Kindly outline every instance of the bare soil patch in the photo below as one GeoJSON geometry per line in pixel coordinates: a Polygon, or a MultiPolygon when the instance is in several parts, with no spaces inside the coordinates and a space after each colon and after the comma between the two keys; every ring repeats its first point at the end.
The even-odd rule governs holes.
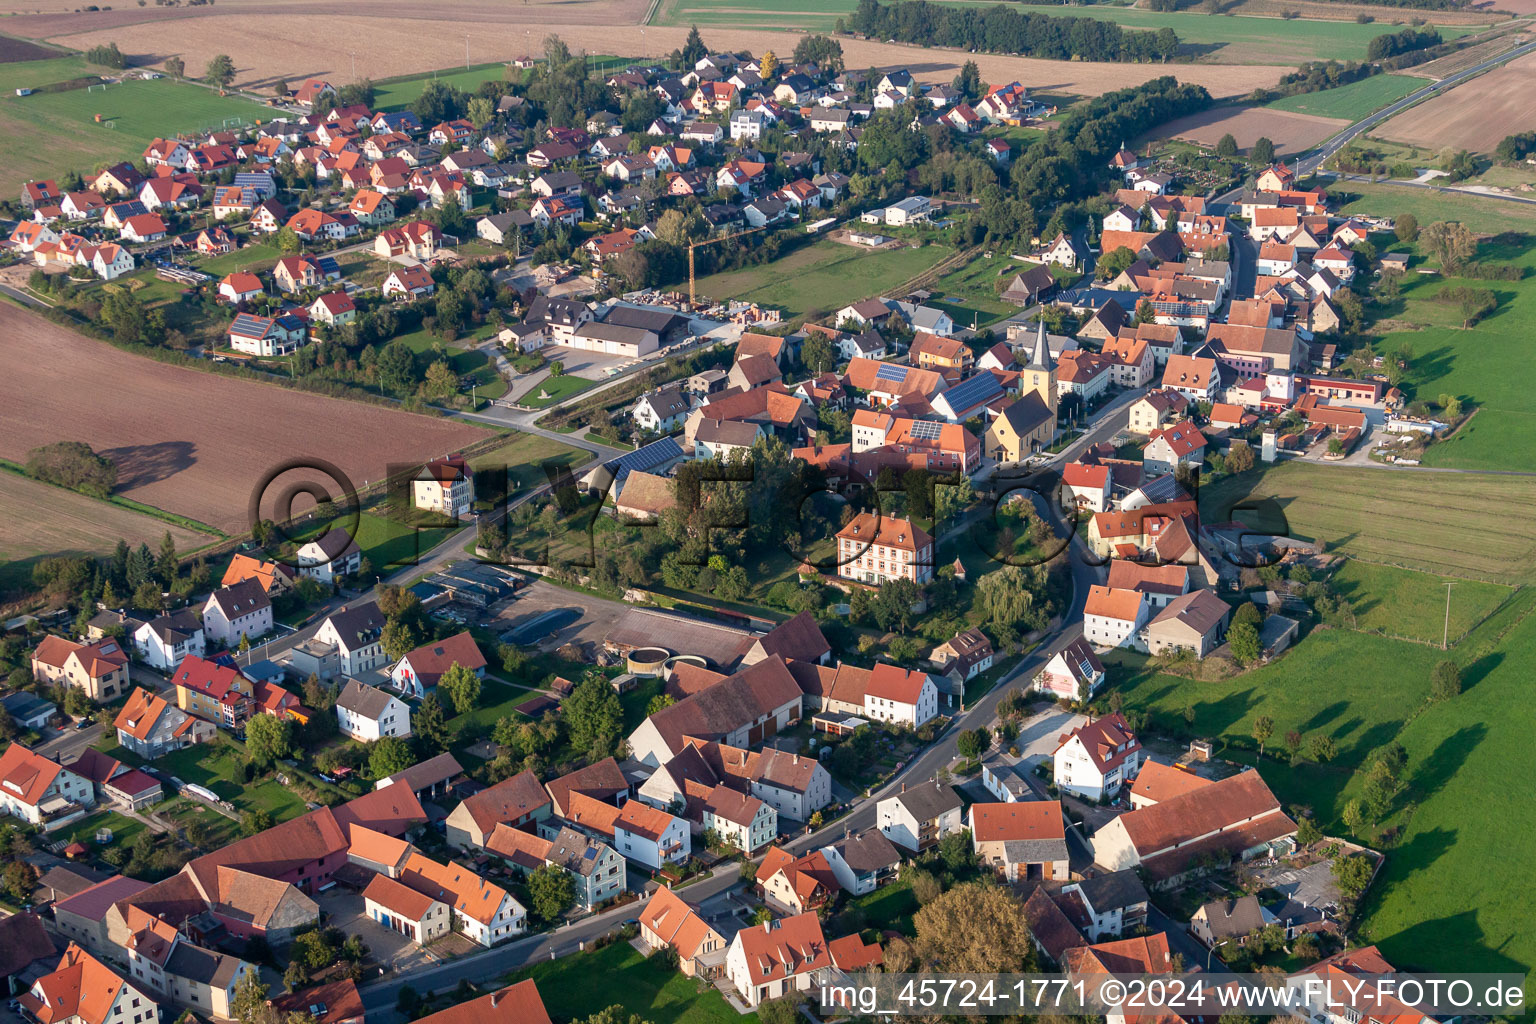
{"type": "Polygon", "coordinates": [[[1277,153],[1293,153],[1305,151],[1350,124],[1347,120],[1323,117],[1259,107],[1220,107],[1170,122],[1159,129],[1157,135],[1214,147],[1226,133],[1232,134],[1240,149],[1247,150],[1263,135],[1273,140],[1277,153]]]}
{"type": "MultiPolygon", "coordinates": [[[[480,62],[538,53],[545,34],[556,33],[572,46],[596,54],[620,52],[627,56],[657,58],[682,45],[688,30],[684,27],[637,26],[645,0],[587,0],[518,6],[516,21],[508,22],[506,8],[467,2],[450,8],[409,8],[392,0],[367,0],[344,7],[306,2],[173,9],[157,17],[147,8],[120,12],[125,20],[112,26],[72,21],[80,15],[53,16],[49,23],[34,22],[26,34],[50,37],[80,49],[112,40],[137,63],[154,63],[179,55],[189,68],[202,68],[215,53],[230,53],[237,66],[237,85],[261,88],[279,79],[292,82],[314,74],[351,78],[351,51],[356,51],[357,75],[376,79],[457,66],[464,61],[464,36],[471,35],[470,60],[480,62]],[[163,20],[188,10],[200,12],[178,21],[171,32],[163,20]]],[[[1217,96],[1237,96],[1274,83],[1289,68],[1245,65],[1134,64],[1053,61],[843,39],[846,61],[851,68],[905,66],[921,81],[950,81],[966,59],[975,59],[985,81],[1025,81],[1034,92],[1092,96],[1167,75],[1204,86],[1217,96]]],[[[705,35],[713,48],[791,51],[799,37],[794,33],[709,29],[705,35]]],[[[12,30],[21,32],[25,17],[5,21],[12,30]]]]}
{"type": "Polygon", "coordinates": [[[1432,148],[1450,147],[1478,152],[1491,152],[1500,140],[1511,133],[1528,130],[1536,123],[1536,55],[1528,55],[1447,91],[1392,118],[1374,131],[1387,140],[1432,148]]]}
{"type": "Polygon", "coordinates": [[[237,533],[248,529],[247,510],[253,489],[272,468],[292,458],[321,458],[337,465],[357,486],[382,479],[390,466],[452,452],[486,436],[485,431],[465,423],[325,397],[155,362],[90,339],[28,312],[0,306],[0,362],[7,370],[0,382],[0,456],[22,462],[31,448],[61,440],[82,440],[118,463],[120,494],[237,533]]]}
{"type": "Polygon", "coordinates": [[[1510,30],[1486,41],[1469,46],[1451,54],[1411,68],[1404,69],[1399,73],[1418,77],[1423,77],[1439,80],[1494,57],[1529,40],[1528,34],[1517,30],[1510,30]]]}
{"type": "Polygon", "coordinates": [[[9,36],[0,36],[0,63],[22,62],[54,58],[62,55],[59,51],[26,40],[13,38],[9,36]]]}

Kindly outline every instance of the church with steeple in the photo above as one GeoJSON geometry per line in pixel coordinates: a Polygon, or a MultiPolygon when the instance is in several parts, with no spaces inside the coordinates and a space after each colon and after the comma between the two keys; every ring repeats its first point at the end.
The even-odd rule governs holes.
{"type": "Polygon", "coordinates": [[[1044,322],[1041,320],[1029,360],[1019,376],[1020,397],[1002,410],[987,428],[985,438],[985,454],[999,463],[1018,462],[1049,446],[1054,438],[1057,426],[1057,366],[1049,347],[1044,322]]]}

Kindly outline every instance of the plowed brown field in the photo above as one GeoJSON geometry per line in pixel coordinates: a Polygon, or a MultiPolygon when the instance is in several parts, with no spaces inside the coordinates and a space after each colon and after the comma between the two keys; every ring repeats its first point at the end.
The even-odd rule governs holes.
{"type": "Polygon", "coordinates": [[[1246,151],[1262,136],[1268,136],[1273,142],[1277,153],[1285,154],[1301,152],[1326,139],[1350,123],[1346,120],[1258,107],[1222,107],[1180,119],[1158,127],[1157,136],[1176,138],[1214,147],[1226,133],[1233,134],[1239,148],[1246,151]]]}
{"type": "Polygon", "coordinates": [[[1446,147],[1488,153],[1507,135],[1531,129],[1536,123],[1536,53],[1520,58],[1441,94],[1386,121],[1373,133],[1389,140],[1437,149],[1446,147]]]}
{"type": "Polygon", "coordinates": [[[23,462],[29,449],[60,440],[82,440],[117,463],[120,494],[239,534],[249,527],[246,513],[252,491],[270,469],[292,458],[319,458],[337,465],[357,486],[381,479],[388,467],[450,452],[487,436],[481,429],[458,421],[417,415],[164,364],[127,353],[7,304],[0,312],[0,457],[23,462]]]}

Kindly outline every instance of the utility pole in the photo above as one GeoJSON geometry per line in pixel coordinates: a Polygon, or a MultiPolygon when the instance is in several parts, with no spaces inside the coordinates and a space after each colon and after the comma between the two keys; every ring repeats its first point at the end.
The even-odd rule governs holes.
{"type": "Polygon", "coordinates": [[[465,64],[466,70],[468,70],[470,66],[470,35],[466,33],[465,38],[466,49],[465,64]]]}
{"type": "Polygon", "coordinates": [[[357,81],[357,77],[355,61],[355,51],[349,51],[349,55],[351,59],[352,79],[354,83],[357,81]]]}
{"type": "Polygon", "coordinates": [[[1442,645],[1442,650],[1448,650],[1448,632],[1451,589],[1454,585],[1454,581],[1445,583],[1447,589],[1444,627],[1442,645]]]}

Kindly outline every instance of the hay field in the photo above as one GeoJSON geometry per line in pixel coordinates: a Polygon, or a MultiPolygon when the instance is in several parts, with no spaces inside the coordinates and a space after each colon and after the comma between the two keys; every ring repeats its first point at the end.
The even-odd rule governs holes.
{"type": "MultiPolygon", "coordinates": [[[[515,21],[508,18],[508,7],[470,0],[446,10],[387,0],[372,0],[331,10],[329,4],[263,0],[254,4],[172,9],[138,8],[91,14],[44,14],[0,19],[3,29],[80,48],[114,40],[135,62],[157,64],[173,54],[197,70],[215,53],[230,53],[238,67],[236,85],[263,90],[281,78],[291,83],[316,74],[351,81],[351,52],[356,54],[357,76],[377,79],[463,66],[466,35],[470,36],[469,61],[477,63],[538,53],[545,34],[556,33],[575,49],[655,59],[682,45],[688,30],[685,26],[638,26],[646,5],[642,0],[575,0],[517,5],[515,21]]],[[[1092,96],[1167,74],[1207,87],[1216,96],[1246,95],[1256,86],[1273,84],[1290,67],[1254,65],[1180,65],[1061,62],[843,39],[847,65],[857,68],[907,66],[920,81],[950,81],[966,59],[975,59],[988,82],[1019,80],[1038,93],[1092,96]]],[[[716,49],[792,52],[799,34],[710,27],[704,30],[707,44],[716,49]]]]}
{"type": "Polygon", "coordinates": [[[110,553],[120,538],[133,547],[147,542],[154,550],[168,530],[180,552],[190,552],[217,540],[215,536],[174,525],[141,512],[27,478],[9,470],[0,470],[0,594],[28,583],[33,566],[39,559],[62,555],[102,555],[110,553]]]}
{"type": "Polygon", "coordinates": [[[1280,155],[1302,152],[1325,140],[1350,123],[1346,120],[1262,107],[1229,107],[1214,108],[1159,126],[1156,133],[1159,138],[1175,138],[1214,148],[1224,134],[1232,133],[1240,149],[1247,150],[1262,136],[1270,137],[1280,155]]]}
{"type": "Polygon", "coordinates": [[[1397,115],[1375,129],[1375,134],[1389,140],[1437,149],[1447,147],[1488,153],[1508,134],[1529,130],[1536,124],[1536,54],[1529,54],[1460,85],[1397,115]]]}
{"type": "Polygon", "coordinates": [[[1224,479],[1200,491],[1201,518],[1214,523],[1237,518],[1262,532],[1282,531],[1295,538],[1325,542],[1329,549],[1366,561],[1453,577],[1477,579],[1506,585],[1536,581],[1536,478],[1485,473],[1325,466],[1291,461],[1262,473],[1224,479]]]}
{"type": "MultiPolygon", "coordinates": [[[[269,470],[292,458],[321,458],[337,465],[357,485],[382,479],[389,467],[455,451],[488,435],[481,429],[458,421],[414,415],[379,406],[334,399],[170,365],[129,354],[6,304],[0,307],[0,363],[8,369],[0,383],[0,457],[22,462],[30,449],[60,440],[82,440],[117,463],[119,494],[238,534],[249,528],[247,509],[254,489],[269,470]]],[[[298,479],[290,474],[279,481],[283,488],[298,479]]]]}

